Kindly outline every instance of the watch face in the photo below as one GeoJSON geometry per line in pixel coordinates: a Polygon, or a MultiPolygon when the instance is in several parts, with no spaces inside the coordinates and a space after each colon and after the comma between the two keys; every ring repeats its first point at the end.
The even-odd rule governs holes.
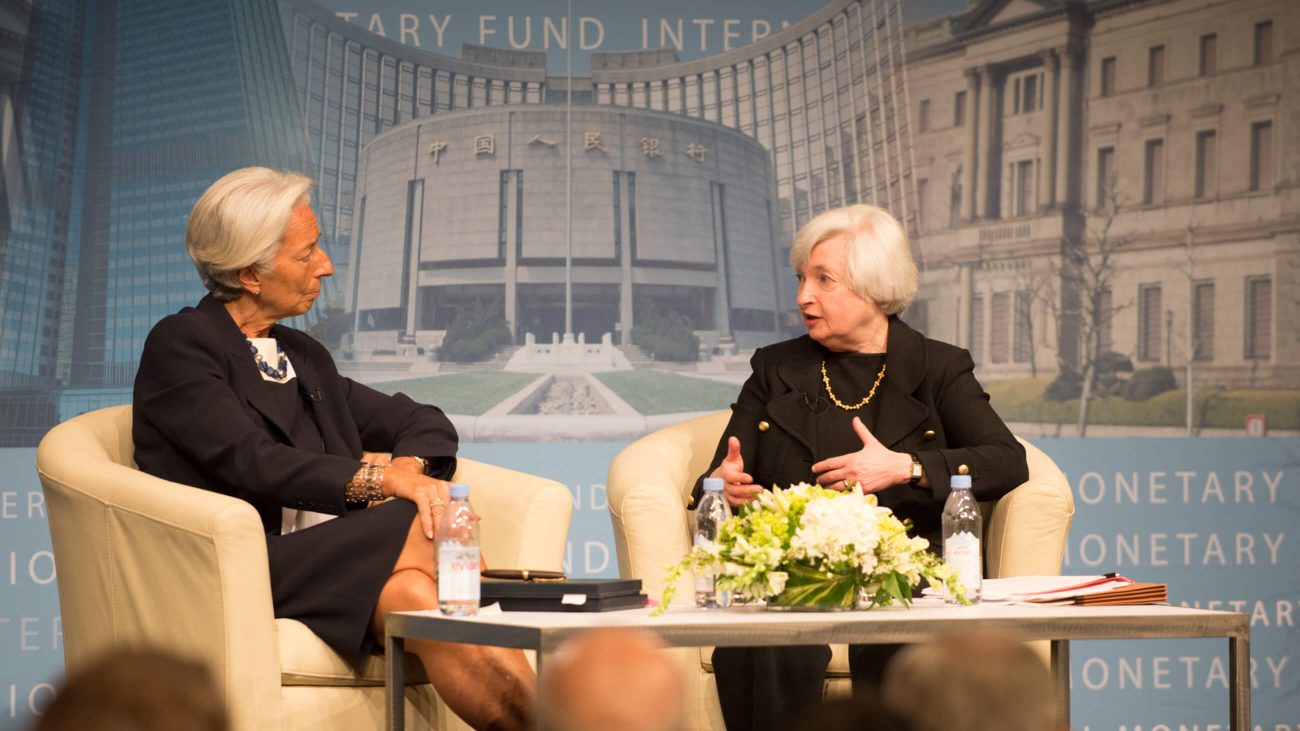
{"type": "Polygon", "coordinates": [[[911,474],[912,479],[919,480],[923,475],[923,466],[914,456],[912,465],[911,474]]]}

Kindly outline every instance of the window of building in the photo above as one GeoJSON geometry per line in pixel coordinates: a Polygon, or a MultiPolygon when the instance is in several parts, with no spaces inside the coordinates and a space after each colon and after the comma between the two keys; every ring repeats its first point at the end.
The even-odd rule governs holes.
{"type": "Polygon", "coordinates": [[[963,127],[965,123],[965,108],[967,95],[965,90],[955,92],[954,102],[953,127],[963,127]]]}
{"type": "Polygon", "coordinates": [[[1247,279],[1246,298],[1245,357],[1249,359],[1267,359],[1271,357],[1271,317],[1272,313],[1271,290],[1271,279],[1267,277],[1247,279]]]}
{"type": "Polygon", "coordinates": [[[1154,46],[1149,49],[1148,64],[1148,76],[1147,85],[1150,87],[1159,85],[1164,82],[1164,70],[1165,48],[1162,44],[1158,46],[1154,46]]]}
{"type": "Polygon", "coordinates": [[[1217,72],[1217,34],[1208,34],[1201,36],[1200,42],[1198,72],[1201,77],[1212,75],[1217,72]]]}
{"type": "Polygon", "coordinates": [[[995,292],[992,296],[990,319],[990,354],[992,363],[1004,363],[1008,361],[1010,352],[1011,316],[1011,302],[1009,292],[995,292]]]}
{"type": "Polygon", "coordinates": [[[1145,147],[1143,200],[1144,204],[1156,204],[1162,202],[1164,198],[1164,184],[1163,139],[1147,140],[1145,147]]]}
{"type": "Polygon", "coordinates": [[[1113,330],[1112,326],[1113,304],[1112,291],[1108,288],[1104,288],[1097,292],[1096,303],[1096,309],[1093,315],[1093,324],[1098,334],[1099,347],[1101,352],[1114,351],[1113,330]]]}
{"type": "Polygon", "coordinates": [[[1013,216],[1028,215],[1034,211],[1035,201],[1035,168],[1033,160],[1025,160],[1011,163],[1011,188],[1013,196],[1011,203],[1013,216]]]}
{"type": "Polygon", "coordinates": [[[1162,330],[1162,295],[1161,286],[1157,284],[1141,285],[1139,289],[1138,333],[1137,354],[1140,361],[1157,361],[1161,354],[1162,330]]]}
{"type": "Polygon", "coordinates": [[[1100,75],[1100,96],[1105,97],[1111,96],[1115,93],[1116,71],[1116,57],[1112,56],[1101,59],[1100,75]]]}
{"type": "Polygon", "coordinates": [[[1032,298],[1030,292],[1022,290],[1015,293],[1015,306],[1013,348],[1013,361],[1018,362],[1029,362],[1032,358],[1032,298]]]}
{"type": "Polygon", "coordinates": [[[984,299],[982,294],[974,294],[971,299],[970,324],[969,322],[970,331],[969,335],[970,351],[973,361],[978,364],[982,362],[984,339],[984,299]]]}
{"type": "Polygon", "coordinates": [[[1197,132],[1196,146],[1195,194],[1197,198],[1211,197],[1217,193],[1217,136],[1215,130],[1197,132]]]}
{"type": "Polygon", "coordinates": [[[920,177],[917,181],[917,193],[916,210],[918,225],[923,232],[926,228],[926,213],[928,209],[927,201],[928,187],[928,179],[920,177]]]}
{"type": "Polygon", "coordinates": [[[928,329],[928,301],[919,298],[913,300],[902,316],[904,320],[915,330],[919,332],[926,332],[928,329]]]}
{"type": "Polygon", "coordinates": [[[1273,59],[1273,26],[1272,21],[1263,21],[1254,26],[1254,62],[1256,66],[1271,63],[1273,59]]]}
{"type": "Polygon", "coordinates": [[[1214,347],[1214,310],[1215,288],[1213,282],[1198,282],[1194,284],[1193,297],[1193,315],[1192,319],[1193,333],[1193,359],[1200,361],[1209,361],[1213,359],[1214,347]]]}
{"type": "Polygon", "coordinates": [[[1041,96],[1039,92],[1042,86],[1041,79],[1042,75],[1040,71],[1036,71],[1009,78],[1009,82],[1012,98],[1011,114],[1020,114],[1036,111],[1041,105],[1041,96]]]}
{"type": "Polygon", "coordinates": [[[1112,189],[1115,184],[1116,166],[1115,147],[1103,147],[1098,149],[1097,156],[1097,170],[1096,207],[1100,209],[1105,208],[1111,200],[1112,189]]]}
{"type": "Polygon", "coordinates": [[[1252,123],[1251,130],[1250,167],[1250,191],[1256,191],[1267,190],[1273,186],[1273,171],[1272,150],[1273,144],[1272,125],[1271,121],[1252,123]]]}
{"type": "Polygon", "coordinates": [[[918,120],[918,132],[927,132],[929,129],[930,107],[930,99],[924,99],[920,101],[918,120]]]}

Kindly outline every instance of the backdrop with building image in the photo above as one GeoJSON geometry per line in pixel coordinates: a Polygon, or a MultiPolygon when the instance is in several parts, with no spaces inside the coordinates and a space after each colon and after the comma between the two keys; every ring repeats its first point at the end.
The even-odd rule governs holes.
{"type": "MultiPolygon", "coordinates": [[[[0,533],[16,602],[0,608],[0,652],[40,660],[8,669],[9,720],[26,715],[59,665],[56,597],[31,449],[52,423],[96,407],[127,402],[142,339],[156,320],[199,299],[201,288],[181,244],[186,213],[204,187],[233,166],[260,164],[303,171],[317,181],[313,200],[336,271],[319,306],[299,323],[331,346],[342,369],[359,380],[444,406],[476,457],[565,480],[576,494],[571,571],[594,576],[617,573],[601,492],[609,454],[653,428],[731,404],[755,347],[799,333],[787,256],[794,230],[825,209],[859,201],[885,206],[907,224],[923,274],[918,299],[902,317],[934,337],[970,348],[995,407],[1021,436],[1175,436],[1140,454],[1113,440],[1043,441],[1083,494],[1100,478],[1120,497],[1141,480],[1147,498],[1081,500],[1068,571],[1126,570],[1148,579],[1175,578],[1174,601],[1269,600],[1277,611],[1257,629],[1295,642],[1290,611],[1300,589],[1300,565],[1280,526],[1271,555],[1259,527],[1298,505],[1294,464],[1300,415],[1298,130],[1300,9],[1285,0],[994,0],[911,3],[882,0],[615,8],[579,1],[571,37],[564,3],[420,6],[400,0],[33,0],[0,1],[0,94],[0,439],[13,463],[0,517],[20,529],[0,533]],[[1219,565],[1206,536],[1174,573],[1160,552],[1131,553],[1133,540],[1150,547],[1173,516],[1159,497],[1177,473],[1191,471],[1178,520],[1237,527],[1215,535],[1226,560],[1219,565]],[[1225,597],[1220,577],[1242,571],[1262,585],[1225,597]],[[1245,436],[1248,422],[1269,448],[1186,436],[1245,436]],[[1147,527],[1121,532],[1113,517],[1132,513],[1147,527]],[[1259,552],[1227,551],[1246,534],[1259,552]]],[[[1179,723],[1227,715],[1191,674],[1152,707],[1102,685],[1076,697],[1076,725],[1179,723]]],[[[1258,686],[1258,719],[1294,723],[1297,681],[1281,653],[1276,684],[1258,686]]],[[[1077,674],[1091,658],[1076,650],[1077,674]]]]}

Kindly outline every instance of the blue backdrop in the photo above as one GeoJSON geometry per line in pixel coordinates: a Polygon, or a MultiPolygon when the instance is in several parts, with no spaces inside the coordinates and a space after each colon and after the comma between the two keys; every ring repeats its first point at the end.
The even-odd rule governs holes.
{"type": "MultiPolygon", "coordinates": [[[[1036,441],[1067,473],[1075,493],[1077,512],[1068,543],[1066,572],[1084,574],[1117,571],[1137,580],[1168,582],[1174,604],[1245,612],[1251,617],[1253,713],[1256,729],[1276,731],[1300,729],[1300,681],[1293,656],[1300,647],[1300,551],[1289,532],[1300,512],[1300,439],[1093,439],[1036,441]]],[[[1226,641],[1077,642],[1072,645],[1073,728],[1098,731],[1206,731],[1228,728],[1226,641]]],[[[4,599],[0,611],[0,729],[23,729],[26,717],[47,702],[61,670],[61,643],[55,577],[42,499],[33,469],[34,449],[0,450],[0,470],[11,479],[0,491],[0,581],[4,599]]],[[[565,569],[578,576],[616,576],[617,568],[604,489],[606,467],[623,443],[600,442],[531,444],[473,443],[463,446],[465,455],[561,480],[571,488],[575,506],[565,569]]]]}

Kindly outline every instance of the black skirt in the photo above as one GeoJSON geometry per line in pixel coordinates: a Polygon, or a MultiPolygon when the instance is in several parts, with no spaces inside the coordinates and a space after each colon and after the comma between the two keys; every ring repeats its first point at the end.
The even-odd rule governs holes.
{"type": "Polygon", "coordinates": [[[388,580],[416,516],[416,504],[406,500],[392,500],[374,507],[354,510],[342,516],[287,535],[267,535],[267,543],[275,617],[300,620],[333,649],[354,665],[359,666],[369,654],[381,648],[378,639],[371,636],[370,624],[381,590],[388,580]]]}

